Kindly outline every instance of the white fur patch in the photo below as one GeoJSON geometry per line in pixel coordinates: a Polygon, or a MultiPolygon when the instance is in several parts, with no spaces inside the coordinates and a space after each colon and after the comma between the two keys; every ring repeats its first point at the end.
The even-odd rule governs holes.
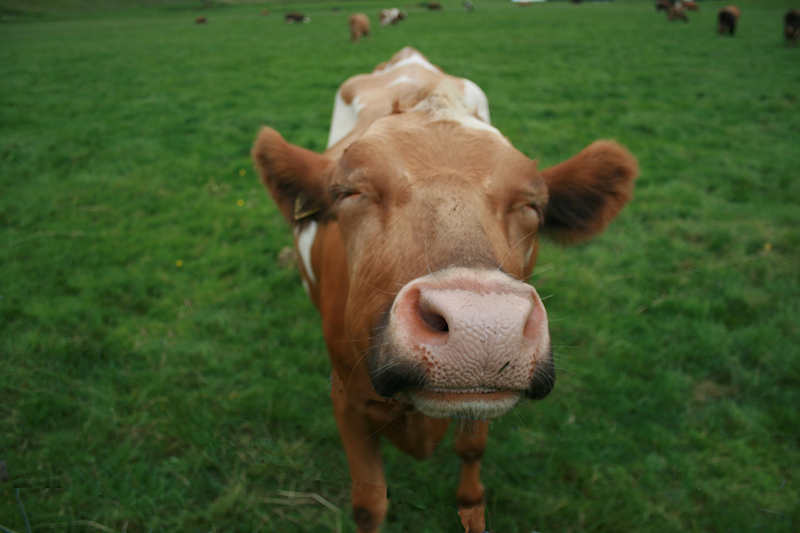
{"type": "Polygon", "coordinates": [[[316,284],[316,278],[312,268],[311,257],[311,249],[315,240],[318,227],[316,221],[310,221],[302,231],[296,231],[296,243],[306,275],[311,284],[316,284]]]}
{"type": "Polygon", "coordinates": [[[409,76],[405,75],[400,75],[388,84],[387,87],[389,87],[405,83],[415,85],[417,85],[418,82],[409,76]]]}
{"type": "Polygon", "coordinates": [[[422,56],[417,53],[415,53],[401,60],[396,63],[388,65],[382,70],[379,72],[386,73],[398,68],[410,65],[417,65],[436,73],[441,72],[422,56]]]}
{"type": "Polygon", "coordinates": [[[353,130],[357,122],[359,111],[364,107],[359,105],[357,96],[350,104],[345,103],[341,96],[340,91],[337,90],[329,135],[328,148],[335,144],[353,130]]]}
{"type": "Polygon", "coordinates": [[[477,84],[467,79],[463,79],[464,83],[464,100],[467,107],[473,111],[480,119],[490,125],[490,118],[488,104],[488,100],[485,94],[477,84]]]}

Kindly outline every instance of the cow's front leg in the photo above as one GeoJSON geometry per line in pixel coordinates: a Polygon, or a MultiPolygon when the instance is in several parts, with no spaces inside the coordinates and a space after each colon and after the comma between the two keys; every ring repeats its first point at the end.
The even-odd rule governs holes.
{"type": "Polygon", "coordinates": [[[344,394],[337,394],[335,383],[332,395],[336,420],[348,462],[351,479],[351,501],[354,520],[360,533],[376,533],[385,517],[388,507],[387,491],[379,445],[379,436],[364,415],[355,409],[348,408],[344,394]]]}
{"type": "Polygon", "coordinates": [[[462,460],[457,497],[459,509],[458,513],[466,533],[483,533],[485,529],[485,516],[484,488],[480,480],[480,464],[487,442],[489,425],[487,421],[476,421],[474,422],[461,422],[458,428],[455,443],[456,452],[462,460]]]}

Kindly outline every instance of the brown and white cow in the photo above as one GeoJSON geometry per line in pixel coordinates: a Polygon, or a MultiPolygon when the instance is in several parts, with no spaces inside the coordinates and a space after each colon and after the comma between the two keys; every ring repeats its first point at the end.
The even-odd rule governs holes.
{"type": "Polygon", "coordinates": [[[565,243],[585,240],[602,231],[631,197],[638,164],[628,151],[613,141],[597,141],[563,163],[541,170],[490,124],[487,97],[474,82],[446,74],[413,48],[406,47],[369,73],[349,78],[336,93],[327,151],[320,155],[285,141],[274,129],[263,127],[252,149],[255,166],[284,217],[293,227],[302,281],[322,317],[323,332],[332,365],[332,401],[352,480],[352,506],[359,533],[377,532],[389,505],[378,443],[382,435],[416,459],[429,456],[445,433],[450,418],[471,420],[457,428],[455,449],[463,462],[456,496],[462,524],[468,532],[484,532],[484,490],[480,480],[480,462],[488,438],[488,419],[504,414],[523,398],[541,399],[551,391],[555,378],[546,310],[536,290],[526,283],[536,262],[540,232],[565,243]]]}
{"type": "Polygon", "coordinates": [[[403,20],[407,17],[406,13],[397,8],[390,8],[386,9],[382,9],[379,14],[380,23],[382,26],[393,25],[403,20]]]}
{"type": "Polygon", "coordinates": [[[348,20],[351,38],[351,42],[357,42],[362,37],[368,36],[370,31],[370,24],[368,16],[363,13],[357,13],[350,16],[348,20]]]}
{"type": "Polygon", "coordinates": [[[718,13],[718,34],[728,34],[732,37],[735,33],[740,15],[740,11],[738,7],[734,6],[727,6],[720,9],[718,13]]]}
{"type": "Polygon", "coordinates": [[[681,2],[677,2],[670,7],[667,12],[667,19],[670,21],[679,20],[683,20],[684,22],[688,22],[688,17],[683,6],[681,2]]]}

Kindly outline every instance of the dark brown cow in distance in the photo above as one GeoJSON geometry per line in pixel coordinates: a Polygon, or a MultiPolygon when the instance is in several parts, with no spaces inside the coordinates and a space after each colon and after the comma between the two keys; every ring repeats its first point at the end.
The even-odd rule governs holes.
{"type": "Polygon", "coordinates": [[[690,0],[682,2],[684,7],[686,10],[695,11],[699,11],[699,6],[696,1],[690,0]]]}
{"type": "Polygon", "coordinates": [[[672,6],[672,2],[669,0],[657,0],[655,4],[655,7],[656,11],[663,11],[667,12],[672,6]]]}
{"type": "Polygon", "coordinates": [[[349,465],[353,514],[359,533],[375,533],[386,516],[388,501],[380,450],[381,436],[416,458],[429,457],[446,432],[450,417],[463,420],[456,429],[455,448],[462,461],[456,497],[462,526],[470,533],[485,532],[484,490],[480,480],[480,463],[487,443],[489,419],[505,413],[523,398],[542,399],[552,390],[555,377],[547,315],[543,302],[528,280],[536,263],[539,235],[546,235],[564,243],[583,241],[602,231],[631,198],[638,163],[626,149],[611,140],[596,141],[559,165],[541,169],[490,124],[487,96],[474,82],[446,74],[416,50],[407,46],[368,74],[354,76],[341,85],[336,96],[327,150],[321,155],[287,142],[277,131],[264,126],[253,145],[252,158],[264,184],[293,230],[302,280],[322,319],[322,329],[332,367],[331,392],[335,416],[349,465]]]}
{"type": "Polygon", "coordinates": [[[787,41],[792,44],[796,44],[800,37],[800,10],[796,9],[792,9],[787,12],[784,17],[784,35],[787,41]]]}
{"type": "Polygon", "coordinates": [[[304,15],[304,14],[297,12],[290,12],[285,14],[284,19],[285,17],[285,22],[290,23],[305,23],[311,21],[310,17],[304,15]]]}
{"type": "Polygon", "coordinates": [[[368,36],[370,31],[370,24],[368,16],[363,13],[357,13],[350,16],[348,20],[351,38],[352,43],[360,40],[360,38],[368,36]]]}
{"type": "Polygon", "coordinates": [[[736,29],[740,15],[740,11],[738,7],[734,6],[727,6],[720,9],[718,13],[718,34],[727,34],[731,36],[735,34],[736,29]]]}

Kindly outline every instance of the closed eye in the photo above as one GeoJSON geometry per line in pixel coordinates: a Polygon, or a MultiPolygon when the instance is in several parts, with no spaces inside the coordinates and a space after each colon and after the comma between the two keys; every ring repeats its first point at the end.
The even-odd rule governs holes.
{"type": "Polygon", "coordinates": [[[345,199],[361,194],[359,190],[352,187],[340,185],[335,185],[330,188],[330,194],[334,202],[338,203],[345,199]]]}
{"type": "Polygon", "coordinates": [[[535,217],[537,226],[541,226],[543,219],[543,210],[541,206],[532,202],[527,204],[523,204],[518,207],[519,213],[528,218],[532,219],[535,217]]]}

